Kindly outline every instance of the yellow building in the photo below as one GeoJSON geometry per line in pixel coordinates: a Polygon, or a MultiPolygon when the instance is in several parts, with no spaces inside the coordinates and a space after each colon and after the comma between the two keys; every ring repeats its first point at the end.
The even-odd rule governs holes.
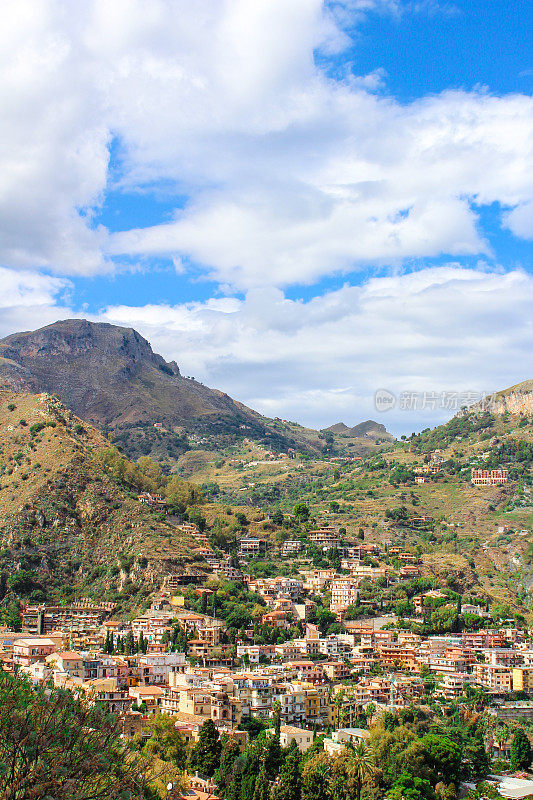
{"type": "Polygon", "coordinates": [[[533,667],[514,667],[512,671],[512,691],[523,691],[527,693],[533,693],[533,667]]]}

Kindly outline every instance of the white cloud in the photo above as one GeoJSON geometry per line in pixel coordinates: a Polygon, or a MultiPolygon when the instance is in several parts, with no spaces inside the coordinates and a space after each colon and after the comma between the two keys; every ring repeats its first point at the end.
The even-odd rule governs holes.
{"type": "Polygon", "coordinates": [[[55,303],[57,295],[67,290],[70,286],[69,282],[63,279],[29,271],[21,273],[0,267],[0,284],[1,288],[0,299],[0,309],[15,307],[47,306],[55,303]]]}
{"type": "MultiPolygon", "coordinates": [[[[374,392],[383,387],[399,396],[401,392],[484,392],[506,387],[531,377],[530,370],[533,333],[529,320],[533,299],[533,277],[521,271],[507,273],[463,268],[457,263],[443,267],[421,270],[407,274],[372,278],[358,286],[347,285],[307,301],[290,300],[277,288],[254,288],[244,298],[224,297],[180,305],[112,306],[89,319],[134,327],[151,342],[153,349],[179,364],[183,375],[191,375],[270,416],[289,418],[318,428],[342,420],[351,425],[368,418],[379,419],[398,435],[449,418],[454,410],[433,409],[380,413],[374,409],[374,392]]],[[[69,309],[68,282],[58,278],[0,269],[0,285],[4,286],[0,306],[0,337],[22,329],[33,329],[62,318],[87,315],[69,309]]]]}
{"type": "Polygon", "coordinates": [[[383,79],[381,71],[333,82],[315,65],[315,52],[338,53],[349,40],[346,32],[363,14],[435,8],[435,2],[401,3],[394,0],[346,0],[325,5],[319,0],[151,0],[95,0],[72,7],[57,0],[8,0],[3,6],[0,48],[3,79],[0,91],[0,263],[17,268],[47,268],[63,274],[91,274],[114,268],[108,257],[168,255],[181,265],[194,258],[218,281],[242,288],[313,281],[333,272],[347,272],[362,264],[399,262],[410,257],[490,253],[471,203],[499,203],[518,210],[507,217],[510,229],[524,236],[521,214],[533,197],[532,100],[524,96],[493,97],[479,92],[446,93],[405,105],[372,93],[383,79]],[[120,141],[125,165],[119,188],[148,188],[162,181],[191,199],[170,223],[113,235],[91,222],[108,189],[108,145],[114,135],[120,141]]]}
{"type": "Polygon", "coordinates": [[[243,301],[234,298],[175,306],[112,307],[100,318],[114,323],[135,326],[167,359],[176,359],[184,375],[192,375],[267,414],[291,418],[319,428],[343,419],[348,425],[376,416],[396,432],[409,432],[415,427],[451,417],[452,411],[427,409],[424,413],[395,410],[381,416],[373,407],[375,389],[387,388],[399,395],[402,391],[429,392],[482,392],[506,387],[527,378],[533,337],[528,315],[533,303],[533,278],[522,272],[502,273],[468,269],[454,264],[394,277],[374,278],[360,286],[347,286],[306,302],[288,300],[279,289],[252,289],[243,301]]]}
{"type": "Polygon", "coordinates": [[[67,304],[70,282],[64,279],[45,275],[30,271],[19,272],[0,267],[0,337],[21,330],[33,329],[52,322],[61,317],[73,316],[67,304]]]}
{"type": "Polygon", "coordinates": [[[525,202],[508,212],[505,218],[506,224],[515,235],[524,239],[533,239],[533,201],[529,202],[525,202]]]}

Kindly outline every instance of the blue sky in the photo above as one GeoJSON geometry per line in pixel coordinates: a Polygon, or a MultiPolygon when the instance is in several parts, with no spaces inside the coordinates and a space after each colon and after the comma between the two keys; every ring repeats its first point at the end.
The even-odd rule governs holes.
{"type": "Polygon", "coordinates": [[[27,0],[28,9],[8,2],[2,49],[4,84],[0,90],[3,138],[0,189],[0,275],[5,289],[0,301],[0,335],[74,315],[134,326],[168,359],[176,359],[185,374],[193,374],[263,412],[320,427],[341,420],[351,424],[376,415],[399,435],[449,417],[451,409],[431,406],[380,413],[374,406],[375,390],[386,387],[395,393],[482,393],[531,378],[531,333],[533,201],[532,7],[528,2],[452,2],[432,0],[207,0],[196,5],[180,0],[112,5],[93,0],[71,15],[54,0],[27,0]]]}

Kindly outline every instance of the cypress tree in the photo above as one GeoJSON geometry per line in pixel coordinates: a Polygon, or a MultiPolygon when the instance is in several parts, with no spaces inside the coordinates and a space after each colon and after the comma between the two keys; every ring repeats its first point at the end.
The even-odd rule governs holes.
{"type": "Polygon", "coordinates": [[[281,769],[278,780],[274,786],[272,793],[272,800],[301,800],[302,788],[300,769],[300,754],[294,742],[289,752],[281,769]]]}
{"type": "Polygon", "coordinates": [[[511,763],[511,768],[514,770],[524,770],[529,768],[532,758],[532,752],[529,740],[523,729],[518,728],[512,740],[510,757],[511,763]]]}
{"type": "Polygon", "coordinates": [[[191,755],[191,766],[203,776],[212,777],[215,771],[219,767],[221,752],[221,745],[219,733],[211,719],[207,719],[202,725],[199,732],[198,740],[193,749],[191,755]]]}
{"type": "Polygon", "coordinates": [[[259,774],[256,779],[254,791],[253,800],[269,800],[270,796],[270,786],[267,775],[264,762],[263,761],[259,774]]]}
{"type": "Polygon", "coordinates": [[[124,648],[124,652],[126,655],[130,655],[134,653],[135,643],[132,631],[130,630],[127,634],[125,639],[124,648]]]}

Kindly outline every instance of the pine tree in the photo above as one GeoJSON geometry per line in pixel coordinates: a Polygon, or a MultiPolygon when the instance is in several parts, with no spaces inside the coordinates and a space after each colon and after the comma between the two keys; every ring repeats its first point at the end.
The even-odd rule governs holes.
{"type": "Polygon", "coordinates": [[[238,772],[234,774],[234,775],[226,791],[225,800],[241,800],[242,773],[238,772]]]}
{"type": "Polygon", "coordinates": [[[280,769],[283,762],[283,752],[278,738],[274,736],[269,739],[264,756],[264,763],[266,772],[269,779],[274,780],[279,774],[280,769]]]}
{"type": "Polygon", "coordinates": [[[256,774],[244,774],[242,778],[240,796],[240,800],[254,800],[254,796],[256,780],[256,774]]]}

